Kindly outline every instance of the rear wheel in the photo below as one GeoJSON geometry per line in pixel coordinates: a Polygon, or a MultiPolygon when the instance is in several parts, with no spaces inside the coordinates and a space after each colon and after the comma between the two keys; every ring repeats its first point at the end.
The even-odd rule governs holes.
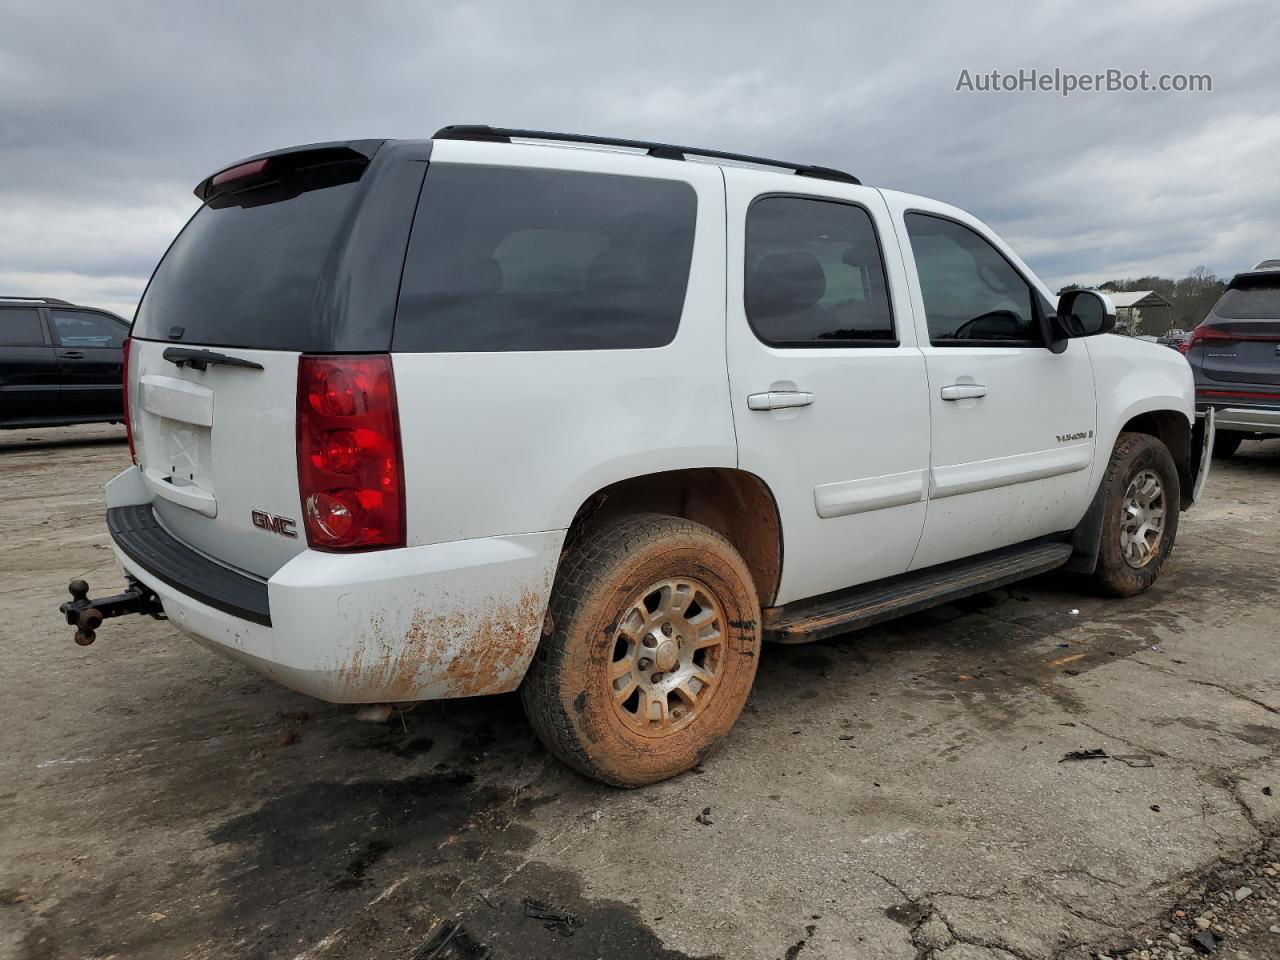
{"type": "Polygon", "coordinates": [[[1122,433],[1113,452],[1105,480],[1107,491],[1102,533],[1095,579],[1103,591],[1114,596],[1130,596],[1143,592],[1155,582],[1175,539],[1178,524],[1181,493],[1177,469],[1167,447],[1158,439],[1147,434],[1122,433]]]}
{"type": "Polygon", "coordinates": [[[1213,456],[1217,458],[1229,458],[1234,455],[1245,438],[1243,434],[1229,431],[1219,431],[1215,433],[1213,449],[1213,456]]]}
{"type": "Polygon", "coordinates": [[[755,673],[760,641],[758,601],[751,576],[739,554],[724,538],[698,523],[662,515],[640,514],[607,521],[585,534],[562,562],[550,604],[550,634],[545,637],[520,690],[526,712],[538,736],[552,753],[587,776],[615,785],[636,786],[668,778],[692,767],[731,729],[747,699],[755,673]]]}

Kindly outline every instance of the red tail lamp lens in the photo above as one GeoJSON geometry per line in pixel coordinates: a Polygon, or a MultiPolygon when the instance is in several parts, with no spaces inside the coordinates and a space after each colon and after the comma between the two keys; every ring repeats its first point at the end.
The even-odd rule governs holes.
{"type": "MultiPolygon", "coordinates": [[[[349,474],[354,472],[359,468],[362,451],[361,441],[352,431],[342,430],[333,430],[325,432],[320,460],[321,468],[331,473],[349,474]]],[[[366,444],[371,442],[366,438],[366,444]]]]}
{"type": "Polygon", "coordinates": [[[1235,336],[1212,327],[1201,325],[1193,329],[1185,344],[1182,352],[1186,353],[1197,344],[1206,341],[1232,341],[1237,339],[1235,336]]]}
{"type": "Polygon", "coordinates": [[[358,411],[357,385],[344,369],[337,368],[326,371],[310,399],[313,409],[323,415],[335,417],[353,417],[358,411]]]}
{"type": "Polygon", "coordinates": [[[404,545],[404,481],[393,370],[390,355],[301,356],[299,369],[298,426],[299,485],[308,542],[314,549],[357,550],[404,545]]]}
{"type": "Polygon", "coordinates": [[[210,185],[216,187],[237,180],[261,174],[266,170],[269,158],[244,163],[220,172],[212,177],[210,185]]]}
{"type": "Polygon", "coordinates": [[[1226,398],[1271,400],[1280,399],[1280,392],[1245,391],[1236,390],[1203,389],[1198,388],[1196,392],[1197,397],[1217,397],[1226,398]]]}

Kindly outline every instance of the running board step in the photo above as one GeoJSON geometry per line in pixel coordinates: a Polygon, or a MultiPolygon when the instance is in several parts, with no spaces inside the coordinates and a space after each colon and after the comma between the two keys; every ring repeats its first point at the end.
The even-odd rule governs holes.
{"type": "Polygon", "coordinates": [[[763,620],[765,639],[790,644],[807,642],[867,627],[907,614],[917,612],[970,595],[1001,586],[1063,566],[1071,556],[1072,545],[1061,542],[1038,543],[1005,549],[765,610],[763,620]]]}

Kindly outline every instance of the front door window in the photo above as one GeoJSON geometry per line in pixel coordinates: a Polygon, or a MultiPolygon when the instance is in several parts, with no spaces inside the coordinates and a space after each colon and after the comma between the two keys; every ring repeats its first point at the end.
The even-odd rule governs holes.
{"type": "Polygon", "coordinates": [[[1042,346],[1033,293],[1029,284],[990,243],[968,227],[940,217],[910,212],[904,217],[915,258],[931,344],[938,346],[1011,345],[1042,346]]]}

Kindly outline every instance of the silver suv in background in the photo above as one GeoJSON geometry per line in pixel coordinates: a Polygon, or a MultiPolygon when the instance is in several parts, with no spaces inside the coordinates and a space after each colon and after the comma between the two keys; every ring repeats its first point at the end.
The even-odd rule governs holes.
{"type": "Polygon", "coordinates": [[[1280,436],[1280,260],[1264,260],[1251,270],[1236,275],[1204,321],[1192,331],[1185,353],[1195,375],[1197,415],[1203,417],[1208,409],[1215,408],[1217,428],[1214,451],[1217,456],[1232,456],[1244,439],[1260,439],[1280,436]]]}

